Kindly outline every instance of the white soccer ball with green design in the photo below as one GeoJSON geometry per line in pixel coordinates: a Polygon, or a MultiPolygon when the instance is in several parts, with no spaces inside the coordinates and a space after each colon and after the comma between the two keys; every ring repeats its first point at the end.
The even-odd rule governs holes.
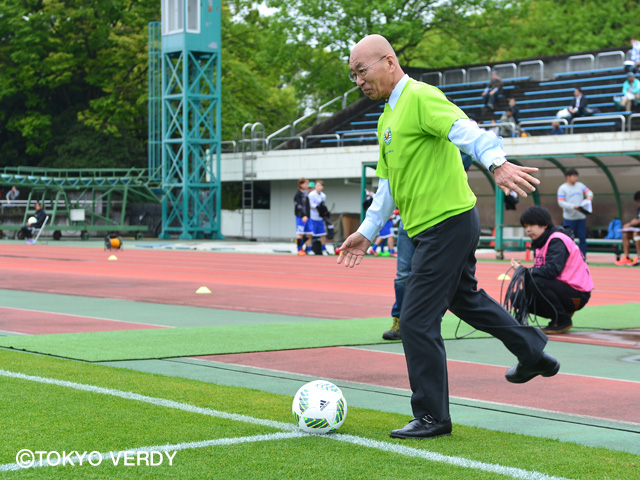
{"type": "Polygon", "coordinates": [[[316,380],[302,386],[295,395],[292,407],[294,419],[299,428],[305,432],[321,434],[334,432],[343,424],[347,414],[347,403],[340,389],[332,383],[324,380],[316,380]]]}

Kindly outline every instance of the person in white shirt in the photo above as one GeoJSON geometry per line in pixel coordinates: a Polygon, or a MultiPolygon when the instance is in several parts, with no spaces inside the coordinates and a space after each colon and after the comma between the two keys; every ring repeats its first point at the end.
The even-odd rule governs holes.
{"type": "Polygon", "coordinates": [[[315,183],[315,189],[310,192],[308,196],[310,207],[310,216],[309,223],[310,229],[314,237],[320,237],[322,248],[322,255],[328,255],[326,248],[326,234],[327,234],[323,217],[326,209],[326,195],[323,191],[324,187],[324,182],[318,179],[315,183]]]}
{"type": "Polygon", "coordinates": [[[583,207],[585,200],[590,200],[586,204],[592,209],[590,202],[595,198],[593,192],[584,184],[578,181],[578,173],[576,169],[568,169],[565,173],[567,181],[558,188],[557,195],[558,204],[563,210],[563,226],[570,228],[580,241],[580,250],[586,260],[587,248],[586,239],[587,233],[586,218],[585,211],[591,212],[583,207]]]}

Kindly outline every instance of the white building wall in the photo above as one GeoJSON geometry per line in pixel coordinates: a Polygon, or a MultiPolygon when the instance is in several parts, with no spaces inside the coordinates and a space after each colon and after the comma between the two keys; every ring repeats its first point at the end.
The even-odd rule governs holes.
{"type": "MultiPolygon", "coordinates": [[[[360,182],[363,163],[378,161],[378,146],[369,146],[259,152],[255,161],[256,181],[269,181],[271,185],[271,210],[254,210],[254,237],[261,239],[292,240],[295,236],[295,223],[293,209],[293,201],[299,177],[324,180],[328,206],[333,213],[359,215],[360,209],[360,182]]],[[[503,139],[506,155],[521,157],[540,155],[592,154],[614,152],[640,152],[640,132],[623,133],[619,132],[553,136],[545,136],[503,139]]],[[[242,181],[242,155],[238,154],[222,154],[221,177],[223,181],[242,181]]],[[[470,186],[479,197],[479,202],[492,202],[492,189],[485,176],[477,168],[472,168],[469,175],[470,186]]],[[[228,237],[239,237],[241,233],[241,212],[222,211],[222,233],[228,237]]],[[[564,179],[560,171],[546,170],[539,175],[543,182],[540,190],[550,195],[564,179]]],[[[598,182],[602,176],[599,170],[584,171],[591,183],[590,187],[598,194],[597,188],[593,183],[598,182]]],[[[489,223],[492,212],[489,208],[481,212],[482,224],[489,223]]],[[[631,165],[626,177],[638,178],[638,167],[631,165]]],[[[367,169],[368,182],[377,184],[373,169],[367,169]]],[[[609,190],[608,180],[602,180],[609,190]]],[[[511,217],[506,223],[515,223],[511,217]]]]}

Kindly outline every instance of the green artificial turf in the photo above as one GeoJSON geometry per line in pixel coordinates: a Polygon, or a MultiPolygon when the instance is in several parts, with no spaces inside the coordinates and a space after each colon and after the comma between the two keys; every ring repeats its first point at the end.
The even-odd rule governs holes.
{"type": "MultiPolygon", "coordinates": [[[[380,334],[391,326],[388,318],[370,318],[346,320],[328,320],[309,322],[230,325],[100,332],[0,337],[0,346],[14,349],[94,362],[104,361],[135,360],[191,356],[342,346],[367,345],[386,343],[380,334]]],[[[613,329],[640,328],[640,321],[637,316],[639,304],[625,304],[587,307],[574,315],[575,332],[585,329],[613,329]]],[[[448,313],[443,320],[442,333],[444,339],[452,339],[473,332],[467,324],[459,324],[458,318],[448,313]]],[[[468,338],[480,338],[489,336],[476,330],[468,338]]],[[[543,319],[542,324],[546,325],[547,321],[543,319]]]]}
{"type": "MultiPolygon", "coordinates": [[[[0,337],[0,345],[9,348],[95,362],[101,361],[132,360],[263,351],[283,350],[337,346],[364,345],[385,343],[380,334],[391,326],[390,320],[385,318],[334,320],[294,323],[276,323],[229,326],[196,327],[60,334],[0,337]]],[[[451,314],[444,323],[443,336],[453,338],[458,322],[451,314]]],[[[471,332],[470,326],[462,325],[459,332],[466,333],[471,332]]],[[[471,336],[478,338],[484,334],[477,332],[471,336]]]]}
{"type": "MultiPolygon", "coordinates": [[[[72,388],[0,376],[2,399],[0,411],[4,440],[0,444],[0,466],[15,463],[17,451],[25,448],[44,451],[118,451],[148,446],[184,443],[274,433],[274,428],[174,409],[72,388]]],[[[100,466],[59,466],[0,473],[1,478],[85,479],[89,478],[246,479],[290,479],[311,478],[370,479],[375,478],[489,480],[513,477],[409,456],[397,452],[344,443],[324,436],[307,436],[299,438],[180,450],[176,452],[172,466],[115,466],[109,461],[103,461],[100,466]]],[[[379,442],[385,446],[398,445],[454,457],[526,470],[531,478],[544,478],[534,472],[568,479],[597,480],[637,478],[640,459],[637,455],[540,438],[456,425],[452,436],[429,440],[396,440],[388,438],[388,432],[406,421],[407,416],[349,407],[346,420],[339,433],[379,442]]],[[[173,377],[168,377],[23,353],[0,350],[0,367],[7,371],[97,386],[233,413],[291,424],[291,397],[235,387],[228,387],[173,377]]]]}

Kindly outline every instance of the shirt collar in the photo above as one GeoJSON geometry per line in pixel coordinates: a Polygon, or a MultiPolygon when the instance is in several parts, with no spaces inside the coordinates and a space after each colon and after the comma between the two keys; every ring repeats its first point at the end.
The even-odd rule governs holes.
{"type": "Polygon", "coordinates": [[[396,85],[393,90],[388,100],[388,103],[391,109],[393,110],[409,78],[408,74],[405,74],[396,85]]]}

